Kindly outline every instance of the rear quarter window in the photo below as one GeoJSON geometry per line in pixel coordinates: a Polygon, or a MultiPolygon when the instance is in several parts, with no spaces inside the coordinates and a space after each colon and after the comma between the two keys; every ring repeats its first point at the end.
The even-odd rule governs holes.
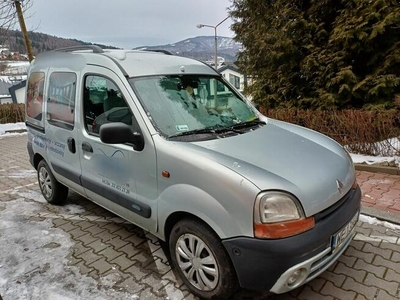
{"type": "Polygon", "coordinates": [[[37,121],[42,121],[43,103],[43,93],[44,89],[45,73],[41,72],[32,72],[28,80],[26,100],[26,111],[27,117],[37,121]]]}

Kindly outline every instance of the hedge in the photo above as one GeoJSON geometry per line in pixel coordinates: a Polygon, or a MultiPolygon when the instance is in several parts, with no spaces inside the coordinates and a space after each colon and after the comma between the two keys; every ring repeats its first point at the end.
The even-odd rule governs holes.
{"type": "Polygon", "coordinates": [[[357,153],[376,156],[400,156],[400,110],[396,109],[381,111],[357,110],[333,110],[329,111],[315,110],[285,109],[261,109],[262,113],[267,116],[276,119],[292,123],[312,129],[322,133],[332,138],[349,149],[353,153],[357,153]]]}

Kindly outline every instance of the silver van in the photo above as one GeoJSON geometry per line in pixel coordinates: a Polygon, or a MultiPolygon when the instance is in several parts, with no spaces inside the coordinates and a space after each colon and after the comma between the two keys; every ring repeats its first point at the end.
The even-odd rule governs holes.
{"type": "Polygon", "coordinates": [[[316,277],[337,260],[351,242],[359,215],[361,194],[357,184],[352,160],[346,151],[332,139],[311,130],[264,117],[214,69],[198,61],[165,53],[125,50],[103,50],[95,46],[68,48],[39,54],[30,66],[27,83],[26,106],[26,123],[28,130],[28,149],[31,163],[37,171],[40,188],[47,202],[61,204],[71,189],[103,207],[150,232],[168,244],[173,265],[191,292],[202,298],[229,298],[238,287],[253,290],[268,290],[274,293],[283,293],[294,289],[316,277]]]}

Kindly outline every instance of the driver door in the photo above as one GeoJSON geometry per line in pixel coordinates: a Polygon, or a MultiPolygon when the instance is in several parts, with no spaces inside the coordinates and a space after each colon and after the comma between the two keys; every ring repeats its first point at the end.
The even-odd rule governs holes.
{"type": "Polygon", "coordinates": [[[91,200],[136,224],[148,230],[153,231],[157,228],[157,210],[156,157],[153,143],[129,92],[125,85],[117,75],[108,69],[100,67],[90,66],[85,71],[83,86],[83,93],[84,97],[82,114],[84,119],[81,138],[78,149],[81,153],[82,177],[82,183],[88,196],[91,200]],[[100,140],[99,132],[102,125],[114,122],[121,122],[131,126],[133,131],[138,131],[144,136],[145,142],[144,150],[135,151],[132,144],[105,144],[100,140]]]}

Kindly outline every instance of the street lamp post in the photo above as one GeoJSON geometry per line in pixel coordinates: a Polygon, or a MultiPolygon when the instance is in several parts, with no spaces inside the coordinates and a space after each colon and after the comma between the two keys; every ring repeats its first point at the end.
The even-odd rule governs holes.
{"type": "Polygon", "coordinates": [[[218,48],[217,31],[217,27],[227,20],[229,17],[229,16],[227,17],[216,25],[215,26],[203,24],[197,24],[196,28],[201,28],[206,27],[213,28],[214,30],[215,43],[214,47],[215,63],[215,69],[219,68],[218,67],[218,48]]]}

